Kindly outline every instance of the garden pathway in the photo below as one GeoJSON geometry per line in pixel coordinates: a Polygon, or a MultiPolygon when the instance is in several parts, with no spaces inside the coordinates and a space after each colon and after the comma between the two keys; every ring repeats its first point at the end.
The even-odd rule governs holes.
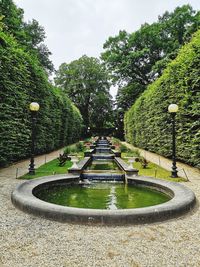
{"type": "MultiPolygon", "coordinates": [[[[10,200],[10,196],[16,185],[22,183],[23,181],[15,179],[15,174],[16,168],[21,168],[27,171],[29,160],[12,165],[11,167],[0,170],[0,267],[8,267],[12,266],[19,267],[81,267],[85,266],[90,267],[175,267],[200,267],[200,211],[198,207],[192,212],[179,218],[163,222],[143,225],[117,226],[110,226],[110,227],[95,225],[95,226],[61,223],[48,220],[24,213],[13,206],[10,200]]],[[[193,190],[198,198],[200,198],[200,178],[195,169],[189,178],[190,182],[183,183],[193,190]]],[[[47,154],[46,161],[58,156],[59,151],[47,154]]],[[[44,155],[37,157],[37,166],[44,164],[44,155]]]]}
{"type": "MultiPolygon", "coordinates": [[[[28,171],[29,166],[30,162],[30,159],[27,159],[23,160],[13,164],[6,168],[0,168],[0,180],[5,178],[6,177],[11,178],[15,178],[23,175],[27,173],[28,171]]],[[[43,155],[36,156],[35,159],[35,168],[37,168],[42,165],[58,157],[60,153],[63,153],[63,148],[60,149],[43,155]]]]}
{"type": "MultiPolygon", "coordinates": [[[[131,149],[135,149],[139,151],[141,156],[142,156],[148,160],[170,171],[171,171],[172,163],[173,162],[169,159],[159,155],[155,153],[150,152],[136,147],[128,143],[124,142],[121,142],[129,148],[131,149]]],[[[178,175],[184,178],[187,178],[191,181],[197,180],[200,181],[200,169],[195,168],[183,163],[179,162],[177,162],[177,165],[178,175]]]]}

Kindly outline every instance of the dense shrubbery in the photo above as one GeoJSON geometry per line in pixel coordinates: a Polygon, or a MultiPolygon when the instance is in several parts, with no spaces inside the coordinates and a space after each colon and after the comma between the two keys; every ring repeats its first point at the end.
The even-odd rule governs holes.
{"type": "Polygon", "coordinates": [[[30,152],[30,120],[29,103],[36,100],[40,105],[40,109],[38,113],[37,124],[37,132],[36,153],[41,153],[50,151],[73,142],[79,139],[81,133],[82,123],[82,118],[78,110],[66,96],[58,88],[54,88],[48,81],[46,73],[39,63],[37,57],[30,53],[24,51],[11,35],[0,32],[0,112],[1,116],[0,129],[0,167],[12,162],[27,157],[30,152]]]}
{"type": "Polygon", "coordinates": [[[169,64],[163,75],[146,90],[126,114],[125,119],[125,124],[126,140],[131,143],[137,146],[157,153],[169,157],[171,156],[171,125],[170,114],[167,112],[168,104],[175,103],[179,105],[179,110],[176,117],[177,121],[177,156],[179,160],[186,162],[192,165],[200,167],[200,81],[200,31],[198,31],[193,38],[191,42],[182,48],[178,56],[173,62],[169,64]]]}
{"type": "Polygon", "coordinates": [[[65,148],[64,153],[65,154],[67,155],[72,154],[72,155],[75,154],[82,152],[83,152],[87,149],[86,148],[84,145],[83,141],[80,141],[76,143],[68,146],[65,148]]]}

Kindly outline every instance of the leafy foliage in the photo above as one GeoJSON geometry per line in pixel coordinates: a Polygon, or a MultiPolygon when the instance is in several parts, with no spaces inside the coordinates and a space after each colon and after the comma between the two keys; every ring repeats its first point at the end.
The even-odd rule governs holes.
{"type": "Polygon", "coordinates": [[[11,162],[27,157],[30,153],[30,136],[31,132],[30,115],[28,110],[29,104],[33,101],[40,103],[40,108],[37,119],[37,128],[36,133],[37,137],[36,148],[36,153],[44,153],[76,141],[80,137],[82,126],[82,118],[78,110],[60,89],[56,88],[49,84],[47,77],[45,72],[39,63],[37,57],[25,51],[20,44],[19,45],[11,35],[0,32],[0,89],[0,112],[1,116],[0,129],[0,165],[3,166],[11,162]]]}
{"type": "Polygon", "coordinates": [[[117,106],[121,108],[125,111],[131,106],[145,89],[151,83],[161,75],[168,63],[176,57],[180,47],[186,42],[190,40],[191,36],[200,26],[200,12],[195,12],[190,5],[184,5],[181,7],[177,7],[172,13],[166,12],[161,16],[159,16],[158,21],[152,24],[144,23],[140,29],[130,34],[125,31],[120,31],[118,35],[114,37],[109,37],[104,46],[105,51],[102,53],[102,57],[108,70],[112,73],[113,82],[118,83],[119,87],[117,98],[117,106]]]}
{"type": "Polygon", "coordinates": [[[67,160],[71,160],[70,156],[69,158],[68,155],[65,153],[61,154],[60,153],[58,158],[57,158],[59,162],[59,166],[64,166],[67,160]]]}
{"type": "Polygon", "coordinates": [[[91,57],[83,56],[79,59],[74,61],[69,64],[64,63],[60,66],[56,76],[55,81],[56,85],[60,87],[66,94],[75,104],[79,109],[82,115],[86,128],[86,130],[88,126],[93,127],[104,127],[106,121],[109,121],[112,108],[111,95],[110,97],[109,90],[110,86],[108,80],[108,75],[98,59],[91,57]]]}
{"type": "Polygon", "coordinates": [[[41,65],[47,73],[51,73],[54,69],[53,65],[49,57],[51,53],[48,48],[44,43],[45,35],[45,31],[43,27],[39,25],[39,23],[34,19],[28,22],[24,22],[23,14],[24,14],[23,9],[19,8],[14,4],[13,0],[0,0],[0,17],[2,17],[2,22],[4,26],[4,31],[14,36],[18,43],[20,43],[27,52],[30,52],[35,55],[41,65]]]}
{"type": "Polygon", "coordinates": [[[141,157],[135,158],[135,162],[140,162],[141,165],[144,169],[147,168],[149,162],[143,157],[139,156],[141,157]]]}
{"type": "Polygon", "coordinates": [[[125,115],[125,124],[126,140],[137,146],[157,153],[171,158],[171,128],[172,130],[170,114],[167,111],[168,105],[172,103],[178,104],[179,110],[176,117],[177,125],[177,155],[178,159],[193,165],[200,167],[200,100],[200,30],[194,36],[191,42],[183,47],[176,59],[171,62],[161,77],[149,86],[147,90],[143,93],[125,115]]]}
{"type": "Polygon", "coordinates": [[[85,149],[84,142],[82,141],[80,141],[75,144],[70,145],[65,148],[64,153],[65,154],[67,155],[72,154],[76,154],[82,152],[84,152],[86,148],[85,149]]]}

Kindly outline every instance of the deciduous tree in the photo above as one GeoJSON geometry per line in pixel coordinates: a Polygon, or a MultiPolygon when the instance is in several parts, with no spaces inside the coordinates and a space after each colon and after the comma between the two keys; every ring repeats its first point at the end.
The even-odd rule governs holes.
{"type": "Polygon", "coordinates": [[[75,104],[79,109],[83,117],[86,127],[104,127],[106,123],[109,119],[112,111],[112,104],[111,97],[109,93],[110,85],[108,81],[108,74],[98,59],[93,57],[89,57],[85,55],[81,57],[81,58],[70,63],[69,64],[65,63],[62,64],[56,74],[55,82],[57,86],[61,87],[63,90],[75,104]]]}
{"type": "Polygon", "coordinates": [[[102,53],[102,57],[108,70],[112,73],[113,83],[118,83],[119,87],[117,98],[118,107],[122,107],[124,109],[128,109],[130,106],[146,88],[151,83],[162,74],[168,63],[175,58],[181,46],[190,39],[192,34],[200,27],[200,12],[194,11],[190,5],[185,5],[181,7],[177,7],[173,13],[165,12],[163,16],[159,16],[158,21],[152,24],[144,23],[139,30],[130,34],[125,31],[120,31],[118,35],[114,37],[109,37],[104,46],[105,51],[102,53]]]}
{"type": "Polygon", "coordinates": [[[28,22],[24,22],[24,13],[23,9],[19,8],[14,4],[13,0],[0,0],[0,12],[1,22],[4,26],[3,31],[13,35],[18,42],[23,46],[24,46],[24,50],[34,53],[38,59],[41,65],[46,71],[49,75],[54,69],[53,65],[49,57],[51,53],[48,48],[44,43],[45,37],[45,31],[43,27],[39,25],[39,23],[34,19],[28,22]]]}

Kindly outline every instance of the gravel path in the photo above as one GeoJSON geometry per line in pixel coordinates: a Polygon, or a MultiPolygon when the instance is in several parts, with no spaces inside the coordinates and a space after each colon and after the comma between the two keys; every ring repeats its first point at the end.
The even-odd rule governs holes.
{"type": "MultiPolygon", "coordinates": [[[[172,267],[196,267],[200,266],[200,212],[198,208],[193,212],[181,218],[165,222],[138,226],[110,227],[64,224],[47,220],[26,214],[18,210],[11,204],[10,195],[15,186],[23,181],[15,180],[15,171],[17,164],[9,168],[0,170],[0,267],[68,267],[66,266],[75,267],[144,267],[163,267],[167,266],[172,267]]],[[[200,176],[198,170],[192,168],[190,179],[185,185],[192,189],[198,198],[200,197],[200,176]]],[[[24,169],[28,165],[28,161],[19,162],[24,169]]],[[[38,157],[38,166],[43,163],[44,157],[38,157]]],[[[57,157],[58,151],[47,156],[57,157]]]]}

